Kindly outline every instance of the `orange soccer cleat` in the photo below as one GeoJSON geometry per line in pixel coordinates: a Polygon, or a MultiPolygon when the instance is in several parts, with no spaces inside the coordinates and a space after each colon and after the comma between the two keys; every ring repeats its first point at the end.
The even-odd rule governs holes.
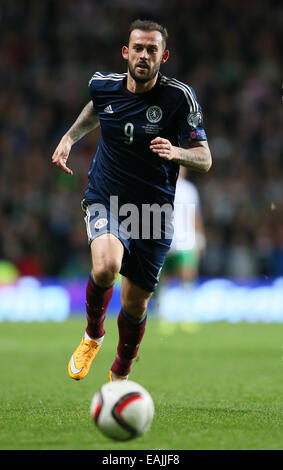
{"type": "Polygon", "coordinates": [[[70,360],[68,366],[68,372],[70,377],[76,380],[79,380],[85,377],[89,371],[91,364],[98,352],[101,347],[101,343],[100,345],[94,340],[85,339],[83,338],[80,344],[75,351],[70,360]]]}

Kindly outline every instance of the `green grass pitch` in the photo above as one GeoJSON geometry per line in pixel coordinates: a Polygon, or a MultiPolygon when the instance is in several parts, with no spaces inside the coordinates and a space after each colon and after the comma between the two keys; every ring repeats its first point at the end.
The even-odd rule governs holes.
{"type": "Polygon", "coordinates": [[[67,364],[70,356],[80,340],[86,323],[82,317],[71,319],[63,323],[18,323],[4,322],[0,324],[1,376],[1,411],[0,450],[109,450],[212,449],[283,449],[283,324],[238,324],[216,323],[193,325],[174,324],[170,326],[149,318],[146,331],[139,355],[132,368],[131,379],[143,385],[152,395],[155,405],[155,416],[151,428],[145,435],[128,442],[114,442],[103,436],[92,423],[89,413],[90,402],[93,395],[108,378],[108,370],[114,358],[117,344],[116,319],[108,319],[105,324],[106,334],[104,344],[93,364],[88,376],[78,383],[67,376],[67,364]]]}

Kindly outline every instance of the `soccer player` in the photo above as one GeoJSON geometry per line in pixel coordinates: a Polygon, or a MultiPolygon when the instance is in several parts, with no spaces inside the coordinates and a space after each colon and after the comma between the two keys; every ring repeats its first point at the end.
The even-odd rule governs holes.
{"type": "MultiPolygon", "coordinates": [[[[160,238],[142,228],[138,236],[129,236],[125,220],[125,207],[139,209],[137,223],[143,223],[141,209],[146,205],[150,207],[173,206],[176,183],[180,164],[195,171],[207,172],[211,165],[211,156],[203,126],[201,108],[191,87],[175,79],[169,78],[160,73],[160,66],[168,60],[169,52],[166,47],[167,31],[162,25],[149,21],[137,20],[130,25],[128,46],[122,46],[122,56],[127,62],[127,73],[114,73],[96,72],[90,80],[89,87],[91,98],[67,133],[63,136],[52,157],[52,162],[69,174],[74,174],[66,164],[73,144],[100,125],[100,141],[89,171],[89,183],[82,202],[91,254],[92,267],[86,290],[86,309],[87,327],[81,342],[70,359],[68,369],[70,377],[77,380],[84,378],[104,339],[104,319],[113,291],[113,285],[120,272],[122,276],[121,299],[121,310],[118,316],[118,326],[119,338],[116,356],[109,372],[109,381],[127,379],[133,362],[144,334],[147,317],[147,305],[157,285],[160,272],[172,239],[170,223],[166,222],[166,211],[162,212],[160,238]],[[114,195],[118,200],[117,205],[111,206],[111,199],[114,195]]],[[[130,229],[135,232],[136,226],[130,229]]]]}

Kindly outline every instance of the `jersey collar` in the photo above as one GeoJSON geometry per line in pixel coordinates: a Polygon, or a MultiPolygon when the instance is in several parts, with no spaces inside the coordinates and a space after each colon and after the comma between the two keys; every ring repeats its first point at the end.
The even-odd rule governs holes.
{"type": "Polygon", "coordinates": [[[126,75],[121,81],[121,87],[122,89],[127,95],[132,97],[133,98],[142,98],[151,94],[154,93],[159,86],[159,85],[162,75],[159,71],[158,74],[157,80],[155,84],[152,89],[147,92],[143,93],[134,93],[127,89],[126,82],[127,84],[127,73],[126,75]]]}

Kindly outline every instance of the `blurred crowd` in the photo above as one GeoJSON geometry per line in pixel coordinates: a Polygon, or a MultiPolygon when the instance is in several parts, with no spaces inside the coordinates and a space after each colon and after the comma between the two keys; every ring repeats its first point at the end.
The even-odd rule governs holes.
{"type": "Polygon", "coordinates": [[[51,156],[60,139],[89,100],[88,82],[95,70],[125,72],[127,67],[121,56],[121,46],[127,42],[129,23],[137,18],[155,20],[168,27],[170,58],[161,71],[193,86],[203,109],[206,130],[213,157],[213,168],[205,175],[190,172],[188,176],[199,190],[207,241],[207,245],[200,272],[201,276],[227,276],[241,279],[261,276],[268,277],[283,275],[283,160],[282,54],[283,6],[281,1],[241,0],[204,1],[190,0],[20,0],[0,2],[0,225],[0,259],[12,261],[21,274],[53,276],[78,276],[88,274],[90,267],[89,251],[80,203],[87,183],[87,174],[99,137],[99,131],[95,131],[73,147],[69,163],[74,172],[74,177],[66,175],[51,164],[51,156]]]}

